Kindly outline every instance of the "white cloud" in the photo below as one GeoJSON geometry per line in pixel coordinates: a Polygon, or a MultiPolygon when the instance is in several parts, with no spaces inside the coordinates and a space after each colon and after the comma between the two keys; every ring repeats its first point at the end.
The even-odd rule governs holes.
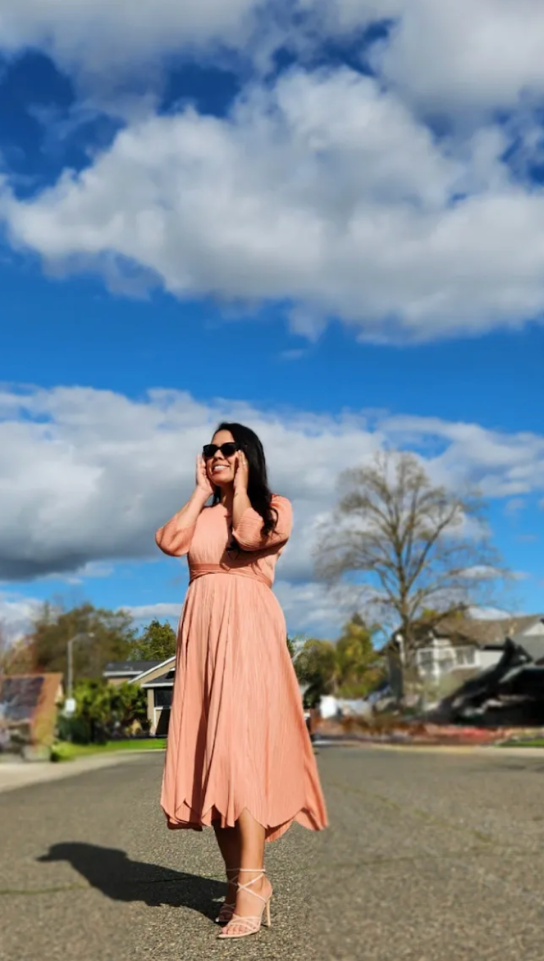
{"type": "Polygon", "coordinates": [[[99,83],[121,69],[138,65],[142,68],[162,56],[190,50],[196,46],[217,43],[240,46],[247,41],[251,32],[251,14],[259,5],[258,0],[232,0],[228,3],[218,0],[186,0],[182,4],[169,0],[142,0],[130,5],[119,0],[95,0],[91,5],[85,0],[2,0],[0,12],[0,48],[15,53],[28,47],[38,47],[47,52],[64,68],[82,71],[99,83]]]}
{"type": "Polygon", "coordinates": [[[290,583],[282,578],[275,583],[274,590],[285,614],[289,632],[319,637],[328,637],[333,640],[338,636],[340,627],[354,612],[354,603],[353,596],[347,597],[337,590],[335,591],[326,590],[323,585],[314,582],[290,583]]]}
{"type": "Polygon", "coordinates": [[[470,607],[467,612],[469,616],[475,619],[488,620],[510,619],[517,614],[513,611],[506,611],[502,609],[490,607],[470,607]]]}
{"type": "MultiPolygon", "coordinates": [[[[390,43],[384,45],[378,61],[385,76],[420,106],[438,112],[478,109],[487,110],[499,107],[513,108],[524,100],[541,99],[544,94],[544,61],[542,57],[541,39],[544,34],[544,6],[535,0],[441,0],[405,0],[396,5],[403,9],[390,43]]],[[[384,3],[382,9],[392,5],[384,3]]]]}
{"type": "MultiPolygon", "coordinates": [[[[292,3],[208,0],[144,0],[132,5],[113,0],[3,0],[0,12],[0,49],[16,52],[37,45],[89,85],[119,115],[128,117],[128,126],[80,175],[66,169],[54,187],[22,202],[0,183],[0,212],[15,246],[38,253],[50,270],[98,270],[112,289],[128,295],[158,283],[180,298],[210,295],[230,304],[276,301],[287,305],[292,329],[314,340],[332,316],[354,327],[359,336],[379,342],[402,340],[424,341],[454,335],[477,335],[496,328],[518,328],[543,316],[544,192],[528,180],[529,165],[544,158],[541,118],[534,110],[544,99],[544,65],[540,39],[544,32],[544,7],[535,0],[301,0],[292,3]],[[219,119],[189,110],[171,116],[153,116],[154,99],[146,79],[150,68],[160,77],[170,54],[216,59],[227,46],[264,64],[277,47],[287,43],[304,64],[331,35],[352,39],[357,28],[390,18],[396,24],[372,52],[377,80],[345,68],[313,72],[293,68],[274,82],[248,84],[226,118],[219,119]],[[450,136],[438,138],[424,122],[428,116],[453,119],[450,136]],[[513,112],[507,124],[495,122],[498,108],[513,112]],[[133,87],[114,78],[128,69],[133,87]],[[515,156],[503,159],[515,143],[515,156]]],[[[97,97],[75,107],[67,126],[86,117],[97,97]]]]}
{"type": "MultiPolygon", "coordinates": [[[[274,486],[294,499],[296,530],[279,570],[278,592],[293,629],[330,635],[346,616],[336,599],[311,582],[315,522],[334,503],[336,474],[345,467],[365,460],[386,442],[420,448],[433,479],[455,484],[465,477],[482,480],[485,493],[499,497],[544,489],[544,437],[527,434],[498,434],[475,425],[420,418],[383,418],[372,428],[364,417],[349,415],[337,420],[303,413],[265,414],[244,404],[199,404],[186,394],[156,390],[139,403],[110,392],[80,389],[33,390],[24,395],[5,392],[0,398],[0,445],[11,452],[1,482],[0,515],[0,573],[4,578],[14,580],[57,573],[84,576],[105,574],[107,562],[120,558],[146,558],[154,555],[153,531],[183,500],[192,486],[192,456],[223,415],[249,421],[262,436],[269,454],[274,486]],[[428,437],[439,439],[442,450],[426,452],[428,437]]],[[[0,615],[13,633],[20,633],[31,615],[34,602],[4,594],[0,615]]],[[[177,616],[180,606],[168,604],[133,608],[135,617],[177,616]]]]}
{"type": "Polygon", "coordinates": [[[440,446],[438,452],[430,455],[428,462],[428,468],[435,481],[449,485],[465,480],[478,485],[487,497],[515,497],[544,489],[544,436],[526,432],[511,434],[486,429],[477,424],[444,421],[439,418],[397,416],[384,418],[381,424],[382,429],[393,441],[402,444],[410,443],[424,447],[433,441],[440,446]]]}
{"type": "Polygon", "coordinates": [[[15,641],[31,629],[34,618],[39,612],[43,602],[30,598],[14,592],[0,591],[0,634],[9,641],[15,641]]]}
{"type": "Polygon", "coordinates": [[[274,53],[284,45],[299,51],[312,51],[331,35],[344,34],[372,21],[403,13],[404,0],[289,0],[233,0],[229,4],[219,0],[184,0],[183,4],[168,0],[141,0],[136,4],[128,4],[120,0],[97,0],[91,5],[85,0],[2,0],[0,12],[0,49],[12,54],[28,48],[39,48],[52,57],[62,69],[70,71],[86,83],[103,90],[121,76],[149,77],[146,67],[162,68],[165,58],[182,54],[207,56],[216,61],[226,51],[234,51],[264,69],[271,68],[274,53]]]}
{"type": "Polygon", "coordinates": [[[150,621],[156,619],[161,620],[176,620],[180,617],[182,606],[181,600],[179,604],[174,604],[165,602],[148,605],[132,606],[123,606],[121,609],[128,612],[136,621],[150,621]]]}
{"type": "Polygon", "coordinates": [[[182,392],[154,390],[140,403],[107,391],[61,388],[0,396],[0,446],[11,451],[0,485],[0,577],[13,580],[59,574],[97,573],[113,559],[154,557],[154,532],[183,502],[194,484],[194,458],[221,418],[228,417],[250,422],[262,437],[270,456],[272,485],[292,498],[296,508],[296,534],[281,566],[285,576],[302,579],[312,571],[311,532],[315,516],[332,502],[337,470],[371,455],[381,444],[380,433],[366,431],[364,418],[348,417],[338,420],[294,412],[290,415],[265,414],[242,403],[212,402],[206,407],[182,392]]]}
{"type": "Polygon", "coordinates": [[[166,0],[144,0],[131,4],[112,0],[26,0],[3,0],[0,12],[0,49],[14,53],[35,46],[50,54],[62,68],[103,90],[120,73],[149,76],[146,67],[158,68],[170,55],[201,53],[217,58],[221,49],[232,49],[266,66],[275,50],[285,44],[301,54],[314,52],[331,37],[338,36],[353,41],[354,30],[388,19],[396,24],[374,58],[383,77],[419,106],[438,112],[513,106],[544,94],[544,63],[541,54],[541,38],[544,32],[544,10],[538,0],[361,0],[274,0],[265,4],[262,0],[184,0],[183,4],[166,0]]]}
{"type": "Polygon", "coordinates": [[[494,581],[496,578],[498,573],[496,569],[488,566],[476,565],[465,570],[462,576],[468,580],[483,581],[494,581]]]}
{"type": "Polygon", "coordinates": [[[387,40],[378,41],[371,61],[383,79],[397,88],[403,98],[414,103],[419,109],[440,115],[449,114],[466,124],[468,113],[515,107],[538,102],[544,96],[544,63],[541,53],[541,38],[544,33],[544,7],[536,0],[401,0],[301,0],[301,4],[314,19],[314,36],[341,35],[351,40],[354,30],[374,23],[390,21],[387,40]]]}
{"type": "MultiPolygon", "coordinates": [[[[293,499],[295,514],[295,531],[278,569],[277,593],[286,611],[290,630],[333,636],[350,613],[355,599],[329,593],[313,581],[313,553],[316,524],[335,504],[337,476],[343,469],[366,462],[384,446],[416,448],[433,480],[457,486],[465,479],[480,479],[485,494],[499,498],[544,491],[544,436],[525,434],[499,434],[473,424],[451,423],[432,418],[368,416],[350,413],[337,418],[296,411],[264,412],[241,402],[212,401],[202,404],[182,392],[154,390],[138,401],[110,392],[77,387],[0,393],[0,449],[9,450],[0,481],[0,578],[13,582],[59,575],[72,579],[105,575],[113,562],[124,559],[151,559],[160,557],[154,543],[154,530],[179,508],[194,486],[194,456],[223,417],[249,423],[263,439],[269,461],[273,488],[293,499]]],[[[0,607],[0,623],[5,617],[16,626],[30,616],[34,602],[5,592],[0,607]]],[[[183,591],[180,585],[180,601],[130,607],[132,614],[139,619],[179,616],[183,591]]]]}
{"type": "Polygon", "coordinates": [[[160,284],[179,298],[212,295],[228,302],[280,301],[293,304],[292,327],[308,336],[319,333],[330,316],[340,317],[366,338],[380,342],[402,339],[421,341],[459,334],[475,335],[498,327],[518,327],[544,310],[544,282],[541,267],[544,250],[544,193],[516,184],[500,159],[507,142],[498,127],[481,130],[462,143],[437,142],[394,95],[383,91],[375,81],[347,69],[309,74],[297,69],[280,78],[274,87],[255,86],[245,92],[226,119],[203,116],[190,109],[173,116],[152,116],[126,127],[89,168],[79,174],[66,171],[54,187],[29,200],[18,201],[5,186],[0,204],[13,245],[38,252],[55,270],[97,270],[116,283],[160,284]]]}

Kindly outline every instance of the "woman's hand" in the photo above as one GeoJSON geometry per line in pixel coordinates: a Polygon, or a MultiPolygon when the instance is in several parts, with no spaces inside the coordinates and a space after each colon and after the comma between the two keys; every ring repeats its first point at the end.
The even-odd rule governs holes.
{"type": "Polygon", "coordinates": [[[246,456],[242,451],[238,451],[236,454],[234,480],[234,494],[247,494],[249,475],[249,468],[246,456]]]}
{"type": "Polygon", "coordinates": [[[202,455],[197,456],[196,471],[196,487],[199,492],[206,495],[206,500],[214,493],[214,489],[208,477],[206,467],[206,463],[202,455]]]}

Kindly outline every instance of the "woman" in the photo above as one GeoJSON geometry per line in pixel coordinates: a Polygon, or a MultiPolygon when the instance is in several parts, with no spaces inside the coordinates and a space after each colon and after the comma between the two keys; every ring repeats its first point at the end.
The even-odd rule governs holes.
{"type": "Polygon", "coordinates": [[[286,643],[285,619],[271,588],[276,562],[290,536],[292,517],[290,501],[269,491],[264,452],[256,433],[243,425],[222,423],[197,461],[196,487],[189,501],[156,535],[157,545],[173,557],[188,554],[190,584],[179,626],[175,683],[161,800],[169,827],[201,830],[204,825],[213,826],[226,869],[227,895],[217,920],[224,925],[220,938],[241,937],[258,932],[265,909],[269,925],[272,888],[264,869],[264,843],[279,838],[295,820],[314,831],[326,827],[327,819],[314,758],[305,723],[298,685],[286,643]]]}

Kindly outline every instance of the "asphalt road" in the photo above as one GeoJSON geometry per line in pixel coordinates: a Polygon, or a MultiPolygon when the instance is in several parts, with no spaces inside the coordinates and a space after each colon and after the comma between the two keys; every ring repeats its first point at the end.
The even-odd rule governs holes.
{"type": "Polygon", "coordinates": [[[530,757],[436,754],[333,747],[322,749],[319,760],[331,818],[331,829],[317,836],[296,827],[269,849],[268,868],[275,887],[272,928],[244,941],[217,943],[212,918],[222,892],[221,867],[211,834],[167,833],[157,803],[163,756],[139,755],[126,763],[0,794],[0,961],[141,961],[212,961],[223,958],[302,961],[320,959],[357,959],[374,961],[541,961],[544,957],[544,761],[530,757]]]}

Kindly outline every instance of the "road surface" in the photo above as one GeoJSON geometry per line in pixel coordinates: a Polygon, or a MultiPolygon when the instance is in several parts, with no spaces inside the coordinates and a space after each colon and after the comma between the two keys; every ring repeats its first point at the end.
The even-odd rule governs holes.
{"type": "Polygon", "coordinates": [[[544,760],[527,756],[422,753],[334,746],[322,749],[318,758],[331,817],[331,829],[317,836],[296,827],[269,849],[268,867],[275,890],[272,928],[246,940],[227,943],[215,941],[214,900],[222,896],[221,865],[210,833],[167,832],[157,803],[163,756],[138,755],[106,768],[87,768],[70,777],[0,794],[0,961],[181,961],[210,961],[225,957],[258,961],[353,959],[370,961],[541,961],[544,956],[544,760]]]}

